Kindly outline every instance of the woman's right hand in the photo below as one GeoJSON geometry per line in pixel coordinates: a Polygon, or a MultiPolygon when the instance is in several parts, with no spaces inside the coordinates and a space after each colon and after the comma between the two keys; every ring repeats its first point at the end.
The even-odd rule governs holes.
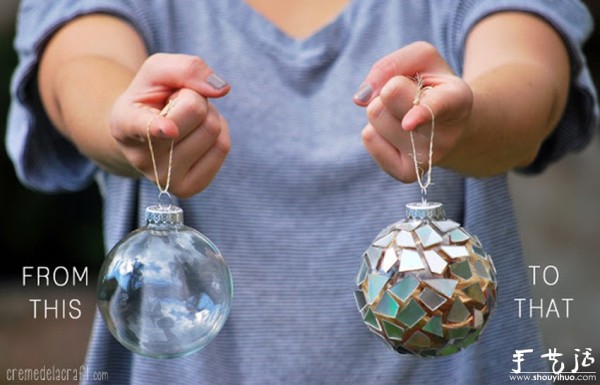
{"type": "Polygon", "coordinates": [[[148,179],[155,181],[154,167],[149,148],[148,137],[149,132],[154,152],[161,186],[166,186],[170,146],[173,140],[173,153],[171,179],[169,191],[175,195],[183,198],[192,196],[206,188],[216,175],[226,157],[230,147],[230,140],[227,122],[208,99],[225,96],[230,90],[229,85],[215,74],[202,59],[194,56],[178,54],[156,54],[151,56],[144,62],[126,90],[115,101],[110,114],[110,131],[122,153],[132,166],[148,179]],[[172,107],[166,115],[159,112],[170,102],[172,107]]]}

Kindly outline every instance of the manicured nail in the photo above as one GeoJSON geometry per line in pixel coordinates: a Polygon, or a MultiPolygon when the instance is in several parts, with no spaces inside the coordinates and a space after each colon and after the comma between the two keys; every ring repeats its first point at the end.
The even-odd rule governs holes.
{"type": "Polygon", "coordinates": [[[372,95],[373,91],[373,89],[371,85],[366,83],[363,83],[359,88],[355,94],[353,98],[359,102],[364,103],[368,102],[370,99],[372,95]]]}
{"type": "Polygon", "coordinates": [[[214,89],[219,90],[227,86],[228,84],[227,82],[214,73],[211,73],[207,78],[206,80],[214,89]]]}

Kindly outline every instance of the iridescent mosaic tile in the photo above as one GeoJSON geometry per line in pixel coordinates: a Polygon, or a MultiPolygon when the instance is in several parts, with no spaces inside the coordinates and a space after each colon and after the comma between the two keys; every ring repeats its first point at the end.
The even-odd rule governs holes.
{"type": "Polygon", "coordinates": [[[398,262],[398,257],[393,247],[389,247],[385,252],[380,264],[380,269],[385,272],[389,272],[392,267],[398,262]]]}
{"type": "Polygon", "coordinates": [[[453,230],[449,233],[450,239],[450,241],[454,243],[463,243],[469,240],[471,238],[470,237],[466,232],[459,228],[453,230]]]}
{"type": "Polygon", "coordinates": [[[482,330],[483,329],[479,329],[472,332],[471,333],[469,336],[464,339],[462,344],[463,348],[464,348],[474,343],[478,338],[482,330]]]}
{"type": "Polygon", "coordinates": [[[447,356],[456,353],[460,350],[460,347],[455,345],[449,344],[439,351],[440,356],[447,356]]]}
{"type": "Polygon", "coordinates": [[[452,272],[455,276],[459,277],[465,280],[469,280],[472,276],[472,272],[471,271],[468,260],[463,261],[455,263],[449,266],[452,272]]]}
{"type": "Polygon", "coordinates": [[[426,288],[421,291],[419,298],[424,305],[432,311],[436,310],[443,304],[447,301],[444,297],[438,294],[434,290],[426,288]]]}
{"type": "Polygon", "coordinates": [[[441,232],[446,233],[453,229],[460,227],[460,224],[451,220],[444,220],[442,221],[433,221],[433,223],[441,232]]]}
{"type": "Polygon", "coordinates": [[[370,246],[367,250],[364,256],[368,259],[369,265],[372,269],[376,269],[378,263],[380,258],[383,253],[383,249],[378,247],[370,246]]]}
{"type": "Polygon", "coordinates": [[[422,224],[422,221],[416,220],[410,220],[412,221],[404,222],[400,222],[394,225],[394,228],[400,230],[408,231],[412,232],[414,230],[422,224]]]}
{"type": "Polygon", "coordinates": [[[416,233],[423,247],[427,248],[440,243],[444,240],[430,225],[425,225],[415,230],[416,233]]]}
{"type": "Polygon", "coordinates": [[[416,243],[412,235],[412,233],[404,230],[400,230],[402,231],[399,231],[395,239],[396,244],[400,247],[414,248],[416,247],[416,243]]]}
{"type": "Polygon", "coordinates": [[[461,323],[467,320],[470,315],[468,308],[459,300],[455,300],[452,305],[447,317],[447,322],[457,323],[461,323]]]}
{"type": "Polygon", "coordinates": [[[389,277],[376,274],[370,274],[368,277],[368,292],[367,301],[369,305],[373,304],[379,296],[385,284],[389,281],[389,277]]]}
{"type": "Polygon", "coordinates": [[[357,290],[354,292],[355,300],[356,304],[359,311],[359,312],[363,313],[365,309],[367,304],[364,294],[361,290],[357,290]]]}
{"type": "MultiPolygon", "coordinates": [[[[488,258],[488,262],[492,271],[494,275],[494,277],[497,273],[496,268],[493,261],[492,262],[491,258],[488,258]]],[[[495,282],[496,282],[495,278],[494,281],[495,282]]]]}
{"type": "Polygon", "coordinates": [[[441,250],[452,259],[464,258],[469,256],[470,254],[468,250],[465,246],[441,246],[441,250]]]}
{"type": "Polygon", "coordinates": [[[377,319],[371,309],[368,309],[365,314],[364,319],[365,324],[366,324],[374,329],[381,332],[381,328],[377,319]]]}
{"type": "Polygon", "coordinates": [[[474,254],[482,258],[486,259],[486,254],[484,250],[480,247],[476,245],[472,245],[471,247],[472,249],[474,254]]]}
{"type": "Polygon", "coordinates": [[[401,341],[403,337],[404,333],[404,329],[400,326],[389,322],[385,320],[382,321],[383,327],[383,329],[388,338],[395,340],[401,341]]]}
{"type": "Polygon", "coordinates": [[[427,323],[423,328],[423,330],[438,336],[440,337],[444,337],[443,331],[442,320],[440,316],[433,316],[427,323]]]}
{"type": "Polygon", "coordinates": [[[464,339],[472,329],[469,327],[460,327],[458,328],[448,328],[448,337],[452,339],[464,339]]]}
{"type": "Polygon", "coordinates": [[[431,272],[437,274],[443,274],[447,266],[447,262],[434,250],[427,250],[423,252],[428,265],[431,272]]]}
{"type": "Polygon", "coordinates": [[[410,328],[417,324],[423,317],[426,313],[414,300],[410,300],[408,304],[403,308],[397,316],[397,320],[403,324],[410,328]]]}
{"type": "Polygon", "coordinates": [[[416,251],[408,249],[403,249],[400,258],[400,264],[399,271],[404,272],[424,269],[424,266],[420,256],[416,251]]]}
{"type": "Polygon", "coordinates": [[[479,328],[483,326],[484,318],[483,319],[483,314],[480,310],[474,309],[473,314],[473,325],[475,328],[479,328]]]}
{"type": "Polygon", "coordinates": [[[394,239],[395,238],[395,234],[396,233],[392,232],[380,238],[373,243],[373,246],[379,247],[384,249],[388,247],[394,239]]]}
{"type": "Polygon", "coordinates": [[[396,317],[399,309],[399,304],[387,293],[385,293],[374,310],[377,314],[385,317],[394,318],[396,317]]]}
{"type": "Polygon", "coordinates": [[[458,280],[448,279],[432,279],[423,281],[429,286],[436,290],[436,291],[449,298],[451,298],[458,283],[458,280]]]}
{"type": "Polygon", "coordinates": [[[477,282],[476,282],[464,288],[463,291],[468,297],[477,302],[481,304],[485,304],[486,301],[482,290],[479,283],[477,282]]]}
{"type": "Polygon", "coordinates": [[[413,275],[408,275],[402,279],[396,284],[388,290],[390,293],[403,302],[406,302],[407,299],[412,296],[415,291],[419,286],[419,281],[413,275]]]}
{"type": "Polygon", "coordinates": [[[484,263],[480,260],[476,260],[473,264],[474,271],[477,276],[484,279],[489,280],[491,278],[487,268],[485,267],[484,263]]]}
{"type": "Polygon", "coordinates": [[[366,261],[363,257],[363,259],[360,265],[359,271],[357,274],[355,282],[357,286],[360,286],[366,279],[368,268],[368,266],[366,261]]]}
{"type": "Polygon", "coordinates": [[[429,348],[431,340],[427,335],[419,331],[417,331],[406,341],[405,346],[409,349],[413,351],[418,351],[429,348]]]}

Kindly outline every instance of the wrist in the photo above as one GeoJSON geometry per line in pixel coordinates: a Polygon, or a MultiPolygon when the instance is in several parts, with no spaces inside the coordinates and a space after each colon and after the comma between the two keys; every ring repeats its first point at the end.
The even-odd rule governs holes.
{"type": "Polygon", "coordinates": [[[532,89],[531,85],[523,85],[514,74],[522,73],[522,67],[510,65],[474,79],[469,84],[473,94],[473,104],[469,115],[462,126],[463,132],[453,149],[440,165],[454,170],[466,176],[479,177],[491,176],[507,172],[515,168],[528,165],[535,159],[542,142],[549,132],[545,119],[541,117],[550,104],[545,100],[547,96],[535,98],[537,91],[532,89]]]}
{"type": "Polygon", "coordinates": [[[56,74],[52,93],[56,111],[52,120],[57,130],[70,141],[84,155],[89,158],[100,167],[110,172],[125,176],[139,176],[139,172],[131,166],[111,132],[110,127],[110,112],[114,103],[129,84],[133,76],[130,70],[108,59],[95,56],[85,56],[67,62],[56,74]],[[81,84],[87,85],[82,89],[81,84]]]}

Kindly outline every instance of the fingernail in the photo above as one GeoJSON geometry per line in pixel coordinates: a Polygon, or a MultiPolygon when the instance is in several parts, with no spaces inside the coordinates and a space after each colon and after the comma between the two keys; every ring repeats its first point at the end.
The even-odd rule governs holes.
{"type": "Polygon", "coordinates": [[[227,86],[228,84],[227,82],[214,73],[211,73],[207,78],[206,80],[214,89],[219,90],[227,86]]]}
{"type": "Polygon", "coordinates": [[[373,91],[373,89],[371,85],[366,83],[363,83],[354,95],[354,99],[362,103],[365,103],[369,101],[372,95],[373,91]]]}

